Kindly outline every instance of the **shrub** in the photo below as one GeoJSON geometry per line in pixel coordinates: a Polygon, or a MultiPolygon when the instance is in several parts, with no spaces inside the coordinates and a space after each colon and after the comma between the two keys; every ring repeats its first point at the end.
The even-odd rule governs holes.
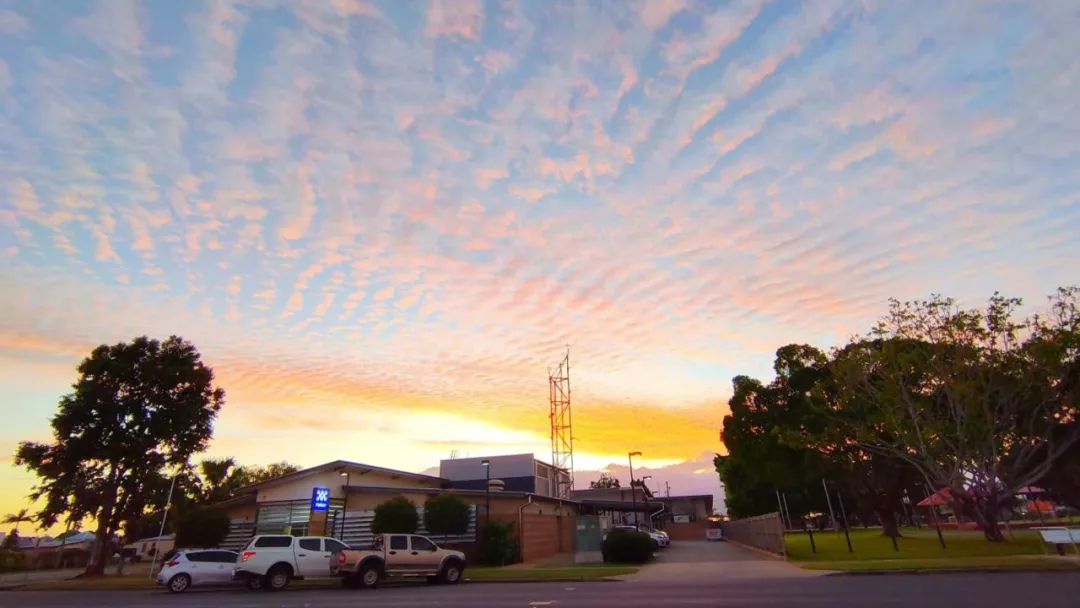
{"type": "Polygon", "coordinates": [[[4,550],[0,552],[0,572],[16,572],[28,569],[27,555],[21,552],[4,550]]]}
{"type": "Polygon", "coordinates": [[[483,527],[480,548],[480,560],[484,565],[499,566],[515,563],[519,560],[519,548],[511,525],[499,522],[492,521],[486,523],[483,527]]]}
{"type": "Polygon", "coordinates": [[[465,534],[468,530],[470,519],[470,508],[460,497],[449,494],[442,494],[426,501],[424,507],[424,522],[427,532],[433,535],[440,535],[444,536],[465,534]]]}
{"type": "Polygon", "coordinates": [[[224,510],[211,507],[194,508],[178,518],[176,528],[175,547],[180,548],[200,547],[205,548],[217,547],[227,537],[230,527],[230,518],[224,510]]]}
{"type": "Polygon", "coordinates": [[[415,505],[405,497],[395,497],[376,506],[371,528],[373,534],[397,533],[404,534],[411,534],[415,533],[419,523],[419,517],[415,505]]]}
{"type": "Polygon", "coordinates": [[[603,558],[605,562],[641,564],[649,560],[653,552],[653,539],[647,534],[639,531],[615,529],[610,531],[604,541],[602,549],[603,558]]]}

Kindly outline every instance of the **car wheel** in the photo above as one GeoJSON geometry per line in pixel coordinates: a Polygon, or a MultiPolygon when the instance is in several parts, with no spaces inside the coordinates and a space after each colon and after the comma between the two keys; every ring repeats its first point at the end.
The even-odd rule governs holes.
{"type": "Polygon", "coordinates": [[[246,579],[245,584],[250,590],[261,590],[264,586],[264,577],[255,575],[251,575],[246,579]]]}
{"type": "Polygon", "coordinates": [[[271,569],[267,576],[267,587],[272,591],[280,591],[287,588],[291,579],[291,571],[286,567],[282,566],[278,566],[271,569]]]}
{"type": "Polygon", "coordinates": [[[440,576],[441,582],[448,584],[455,584],[460,581],[462,573],[462,565],[456,561],[451,561],[444,566],[440,576]]]}
{"type": "Polygon", "coordinates": [[[362,568],[359,574],[360,585],[365,588],[375,588],[379,583],[382,575],[380,570],[377,566],[369,565],[362,568]]]}
{"type": "Polygon", "coordinates": [[[167,586],[170,593],[181,593],[187,590],[191,584],[191,579],[189,575],[181,573],[176,575],[169,579],[167,586]]]}

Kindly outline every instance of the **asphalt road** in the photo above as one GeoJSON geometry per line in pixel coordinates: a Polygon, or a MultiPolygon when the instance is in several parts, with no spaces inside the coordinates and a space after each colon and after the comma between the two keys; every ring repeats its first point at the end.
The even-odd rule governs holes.
{"type": "Polygon", "coordinates": [[[462,584],[455,587],[403,586],[367,591],[338,589],[300,590],[272,593],[241,590],[195,591],[177,597],[163,592],[130,591],[112,592],[0,592],[0,607],[90,608],[100,606],[121,606],[129,608],[216,607],[248,608],[411,607],[435,607],[458,608],[495,607],[531,608],[536,606],[611,608],[653,608],[657,606],[711,607],[730,606],[816,606],[827,607],[906,606],[955,608],[959,606],[1002,607],[1076,607],[1080,598],[1080,573],[1047,573],[947,574],[850,576],[758,580],[739,583],[727,580],[669,583],[661,581],[634,581],[599,583],[546,583],[462,584]]]}

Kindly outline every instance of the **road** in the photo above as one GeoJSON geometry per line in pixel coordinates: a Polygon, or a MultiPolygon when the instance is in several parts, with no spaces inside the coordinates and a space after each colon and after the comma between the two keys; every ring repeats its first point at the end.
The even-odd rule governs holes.
{"type": "Polygon", "coordinates": [[[368,608],[431,607],[460,608],[492,607],[533,608],[537,606],[607,608],[653,608],[657,606],[709,607],[788,606],[842,607],[891,606],[945,607],[976,606],[987,608],[1075,607],[1080,596],[1080,573],[1030,573],[833,576],[800,579],[708,582],[670,584],[657,581],[593,583],[544,583],[464,584],[454,587],[405,586],[367,591],[336,589],[300,590],[277,593],[241,591],[196,591],[180,596],[141,591],[95,592],[0,592],[0,606],[18,608],[45,606],[59,608],[125,607],[130,608],[216,607],[231,608],[321,608],[362,606],[368,608]]]}
{"type": "Polygon", "coordinates": [[[694,607],[793,607],[863,608],[867,606],[896,607],[954,608],[958,606],[1048,608],[1080,606],[1080,572],[831,576],[805,571],[779,560],[767,559],[727,543],[680,542],[660,554],[655,562],[620,582],[568,583],[463,583],[454,587],[402,584],[373,590],[319,589],[275,593],[241,590],[196,590],[177,596],[160,591],[74,592],[16,591],[0,592],[0,608],[93,608],[98,607],[155,608],[221,607],[226,608],[380,608],[425,607],[466,608],[488,607],[529,608],[653,608],[657,606],[694,607]]]}

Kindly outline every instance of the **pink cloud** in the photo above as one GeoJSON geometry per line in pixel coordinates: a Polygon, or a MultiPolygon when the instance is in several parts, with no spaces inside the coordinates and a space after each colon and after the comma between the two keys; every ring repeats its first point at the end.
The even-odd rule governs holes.
{"type": "Polygon", "coordinates": [[[491,168],[480,168],[482,169],[477,169],[475,173],[478,186],[483,189],[486,189],[494,182],[508,177],[508,173],[505,169],[491,168]]]}
{"type": "Polygon", "coordinates": [[[484,12],[482,0],[433,0],[428,11],[426,33],[430,38],[447,37],[454,37],[470,40],[478,40],[484,21],[484,12]]]}
{"type": "Polygon", "coordinates": [[[686,9],[687,5],[686,0],[646,0],[639,5],[638,14],[641,21],[649,30],[656,30],[662,28],[676,14],[686,9]]]}

